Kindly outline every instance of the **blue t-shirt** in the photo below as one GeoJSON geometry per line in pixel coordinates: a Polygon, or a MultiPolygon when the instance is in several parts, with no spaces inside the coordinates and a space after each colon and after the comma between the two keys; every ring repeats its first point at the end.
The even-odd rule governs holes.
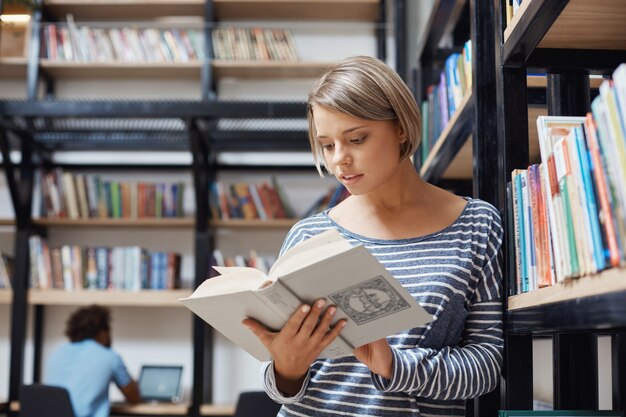
{"type": "Polygon", "coordinates": [[[123,387],[129,384],[132,380],[120,356],[114,351],[91,339],[87,339],[79,342],[66,343],[53,352],[47,362],[44,377],[45,384],[65,387],[68,390],[76,417],[109,417],[110,409],[108,392],[110,382],[114,382],[119,387],[123,387]]]}

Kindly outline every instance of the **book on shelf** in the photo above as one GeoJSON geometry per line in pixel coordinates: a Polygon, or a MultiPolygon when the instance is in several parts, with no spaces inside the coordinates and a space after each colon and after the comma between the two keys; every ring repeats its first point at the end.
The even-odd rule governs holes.
{"type": "Polygon", "coordinates": [[[75,174],[57,168],[49,171],[36,171],[35,178],[35,189],[33,199],[33,217],[81,219],[100,218],[163,218],[184,217],[183,200],[185,187],[183,183],[153,183],[145,182],[105,180],[98,175],[86,174],[75,174]]]}
{"type": "Polygon", "coordinates": [[[537,124],[541,163],[512,173],[511,190],[511,204],[515,238],[516,280],[519,293],[562,281],[595,274],[607,268],[626,265],[626,65],[622,64],[615,72],[613,80],[605,80],[600,87],[600,94],[592,101],[591,112],[584,117],[538,116],[537,124]]]}
{"type": "Polygon", "coordinates": [[[430,85],[426,89],[426,96],[421,105],[422,116],[424,123],[422,134],[421,151],[421,160],[425,161],[440,135],[445,129],[461,104],[466,95],[471,92],[472,80],[472,56],[471,39],[464,43],[462,52],[452,54],[446,58],[443,69],[439,75],[437,84],[430,85]]]}
{"type": "Polygon", "coordinates": [[[188,297],[179,301],[226,337],[261,361],[271,359],[269,352],[251,331],[240,324],[245,317],[253,318],[272,329],[280,329],[302,303],[310,304],[321,297],[337,307],[334,321],[346,319],[347,323],[340,336],[321,353],[320,357],[335,358],[350,355],[354,348],[402,331],[423,325],[433,319],[416,301],[362,245],[353,246],[334,229],[322,233],[307,240],[285,252],[274,264],[267,275],[254,268],[231,267],[216,267],[221,276],[207,279],[188,297]]]}
{"type": "Polygon", "coordinates": [[[283,62],[296,61],[299,59],[294,39],[291,31],[285,29],[267,28],[247,28],[226,27],[213,29],[212,34],[212,43],[216,59],[231,61],[285,61],[283,62]]]}
{"type": "Polygon", "coordinates": [[[214,219],[228,220],[232,219],[261,220],[294,218],[295,214],[285,192],[274,177],[271,182],[267,181],[256,184],[242,182],[230,183],[218,181],[211,184],[209,192],[209,208],[214,219]]]}
{"type": "Polygon", "coordinates": [[[307,217],[323,211],[324,210],[335,206],[345,199],[350,195],[349,191],[341,184],[336,185],[338,186],[331,187],[312,204],[304,213],[303,217],[307,217]]]}
{"type": "Polygon", "coordinates": [[[75,245],[63,245],[59,247],[49,247],[46,241],[36,234],[29,238],[30,262],[30,288],[76,290],[82,289],[99,290],[109,289],[135,291],[143,289],[163,290],[181,288],[181,255],[173,252],[165,252],[149,251],[138,246],[114,247],[82,247],[75,245]]]}
{"type": "Polygon", "coordinates": [[[47,24],[42,28],[41,58],[64,62],[136,62],[149,63],[182,62],[199,62],[204,60],[204,37],[201,30],[192,29],[170,28],[165,29],[126,27],[102,28],[84,24],[78,25],[71,14],[66,14],[66,24],[47,24]]]}

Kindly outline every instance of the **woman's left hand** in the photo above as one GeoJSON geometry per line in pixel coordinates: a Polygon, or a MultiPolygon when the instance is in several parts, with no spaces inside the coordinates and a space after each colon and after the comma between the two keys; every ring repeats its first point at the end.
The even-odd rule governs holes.
{"type": "Polygon", "coordinates": [[[373,372],[387,379],[391,379],[393,375],[392,367],[393,357],[391,349],[386,339],[383,338],[357,348],[352,352],[358,360],[364,364],[373,372]]]}

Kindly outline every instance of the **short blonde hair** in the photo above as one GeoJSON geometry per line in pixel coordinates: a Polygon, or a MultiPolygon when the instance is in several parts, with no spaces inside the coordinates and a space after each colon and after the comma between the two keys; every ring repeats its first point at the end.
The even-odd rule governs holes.
{"type": "Polygon", "coordinates": [[[307,104],[308,109],[307,113],[310,143],[317,170],[323,175],[321,167],[324,163],[323,150],[317,138],[313,114],[313,106],[319,106],[365,120],[382,121],[396,121],[407,138],[401,145],[400,161],[408,158],[416,151],[421,139],[421,116],[415,100],[407,86],[395,71],[378,59],[367,56],[354,56],[345,59],[330,68],[317,80],[309,94],[307,104]]]}

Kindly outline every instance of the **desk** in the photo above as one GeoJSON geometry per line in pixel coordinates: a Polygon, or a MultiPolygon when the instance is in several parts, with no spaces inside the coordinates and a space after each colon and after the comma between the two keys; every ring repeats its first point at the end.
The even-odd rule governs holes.
{"type": "Polygon", "coordinates": [[[138,404],[134,405],[123,403],[111,403],[111,416],[119,415],[130,416],[128,415],[137,416],[188,416],[189,404],[138,404]]]}
{"type": "Polygon", "coordinates": [[[219,405],[207,404],[203,404],[200,408],[200,416],[217,416],[224,417],[233,416],[235,412],[235,406],[219,405]]]}

